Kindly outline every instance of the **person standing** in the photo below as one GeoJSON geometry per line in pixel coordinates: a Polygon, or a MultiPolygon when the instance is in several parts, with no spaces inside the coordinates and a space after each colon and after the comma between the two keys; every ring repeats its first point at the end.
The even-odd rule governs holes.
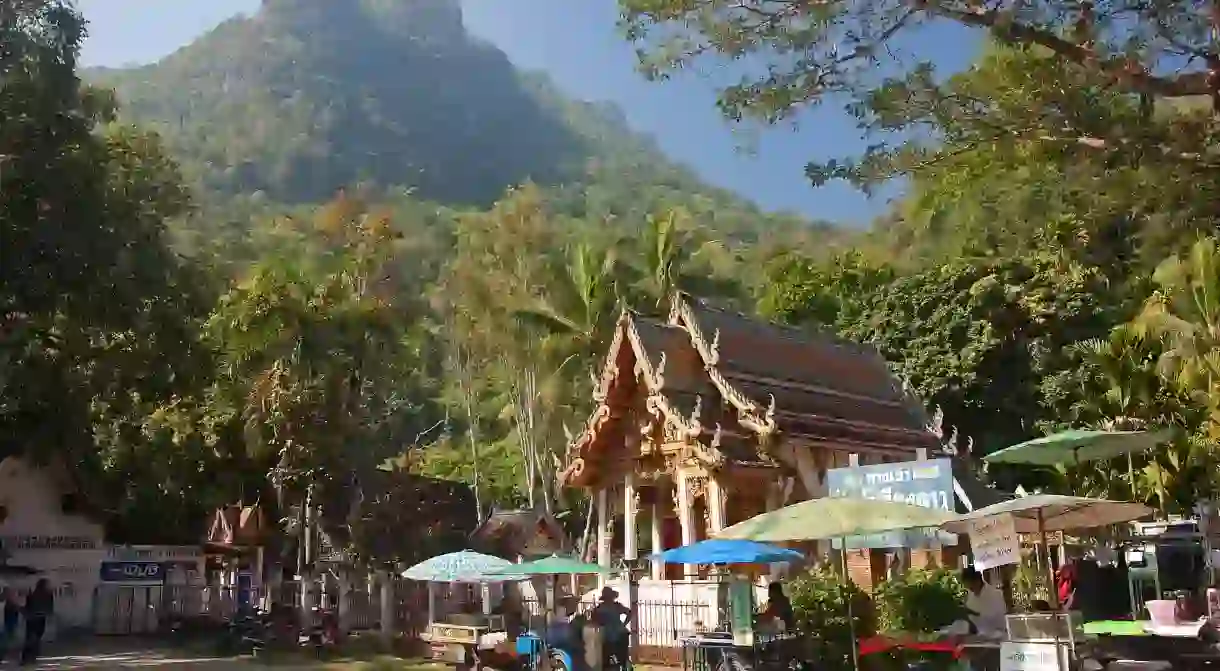
{"type": "Polygon", "coordinates": [[[54,596],[51,590],[47,579],[43,578],[38,580],[34,588],[27,596],[25,606],[25,621],[26,629],[21,661],[22,665],[34,664],[41,651],[41,642],[46,629],[47,621],[54,613],[54,596]]]}
{"type": "Polygon", "coordinates": [[[0,607],[0,613],[2,613],[2,619],[0,623],[0,659],[1,664],[7,655],[9,648],[16,640],[21,610],[16,591],[6,586],[0,589],[0,599],[3,603],[0,607]]]}
{"type": "Polygon", "coordinates": [[[965,605],[969,613],[969,622],[976,633],[986,636],[1002,636],[1006,631],[1007,608],[1003,594],[999,589],[985,582],[981,574],[972,567],[966,567],[961,574],[961,580],[967,592],[965,605]]]}

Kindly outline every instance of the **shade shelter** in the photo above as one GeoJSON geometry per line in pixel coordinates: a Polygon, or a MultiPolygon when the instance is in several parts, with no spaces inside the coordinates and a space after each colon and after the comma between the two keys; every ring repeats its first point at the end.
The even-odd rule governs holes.
{"type": "Polygon", "coordinates": [[[607,574],[613,572],[610,568],[597,564],[585,562],[573,558],[556,555],[552,555],[545,558],[518,564],[513,564],[489,571],[488,576],[518,577],[518,579],[523,577],[545,575],[580,575],[607,574]]]}
{"type": "MultiPolygon", "coordinates": [[[[976,521],[1009,515],[1014,519],[1016,532],[1039,535],[1039,544],[1046,552],[1046,532],[1079,530],[1109,526],[1133,521],[1151,515],[1154,511],[1143,504],[1082,497],[1046,494],[1038,494],[1006,501],[979,509],[946,522],[940,527],[948,531],[958,533],[968,533],[976,521]]],[[[1050,595],[1053,604],[1058,608],[1058,596],[1052,588],[1050,595]]],[[[1054,582],[1053,575],[1049,575],[1050,585],[1054,582]]],[[[1047,561],[1048,572],[1053,571],[1047,561]]]]}
{"type": "Polygon", "coordinates": [[[1131,491],[1135,491],[1133,455],[1148,451],[1169,438],[1170,431],[1108,431],[1073,429],[1037,438],[1004,448],[984,457],[984,462],[996,464],[1016,464],[1050,466],[1063,465],[1078,466],[1084,463],[1126,457],[1128,474],[1131,491]]]}
{"type": "Polygon", "coordinates": [[[954,512],[917,506],[903,502],[840,497],[811,499],[760,515],[727,528],[715,535],[719,539],[737,539],[771,543],[839,539],[910,529],[940,526],[958,517],[954,512]]]}
{"type": "Polygon", "coordinates": [[[1153,510],[1144,504],[1091,498],[1049,494],[1035,494],[994,504],[957,517],[942,524],[941,528],[954,533],[967,533],[973,521],[1006,514],[1012,515],[1016,522],[1016,531],[1027,534],[1096,528],[1129,522],[1153,514],[1153,510]]]}
{"type": "Polygon", "coordinates": [[[1088,462],[1112,459],[1150,450],[1169,437],[1168,431],[1123,431],[1069,430],[1037,438],[1001,449],[984,457],[984,462],[993,463],[1039,465],[1052,466],[1060,464],[1077,465],[1088,462]]]}
{"type": "Polygon", "coordinates": [[[498,581],[488,576],[493,572],[513,567],[513,563],[501,558],[467,550],[432,557],[401,572],[402,577],[407,579],[428,582],[443,582],[447,583],[460,582],[480,583],[498,581]]]}

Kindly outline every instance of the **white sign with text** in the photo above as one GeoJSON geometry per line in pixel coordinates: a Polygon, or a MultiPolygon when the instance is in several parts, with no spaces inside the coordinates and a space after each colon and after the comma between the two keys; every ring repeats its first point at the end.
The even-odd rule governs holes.
{"type": "Polygon", "coordinates": [[[1013,516],[1006,514],[972,521],[969,530],[970,544],[974,559],[975,568],[981,570],[1018,563],[1020,559],[1020,546],[1013,516]]]}
{"type": "Polygon", "coordinates": [[[1065,671],[1070,668],[1068,661],[1069,646],[1050,643],[1037,643],[1003,642],[1001,646],[1001,652],[1000,671],[1065,671]]]}

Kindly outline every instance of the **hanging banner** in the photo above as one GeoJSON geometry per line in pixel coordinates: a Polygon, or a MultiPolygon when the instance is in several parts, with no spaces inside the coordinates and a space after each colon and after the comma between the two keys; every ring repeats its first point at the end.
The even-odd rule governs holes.
{"type": "MultiPolygon", "coordinates": [[[[909,504],[953,512],[955,505],[951,459],[939,458],[929,460],[879,464],[829,469],[827,473],[827,483],[830,497],[845,497],[904,502],[909,504]]],[[[848,549],[881,548],[930,548],[956,545],[957,539],[955,535],[933,529],[910,530],[847,538],[848,549]]],[[[840,548],[843,542],[835,540],[832,547],[840,548]]]]}
{"type": "Polygon", "coordinates": [[[974,567],[980,570],[1018,563],[1020,559],[1020,541],[1016,530],[1015,519],[1012,515],[1003,515],[977,520],[973,520],[970,524],[969,535],[974,567]]]}
{"type": "Polygon", "coordinates": [[[734,579],[729,583],[730,621],[734,645],[747,647],[754,645],[754,586],[746,580],[734,579]]]}

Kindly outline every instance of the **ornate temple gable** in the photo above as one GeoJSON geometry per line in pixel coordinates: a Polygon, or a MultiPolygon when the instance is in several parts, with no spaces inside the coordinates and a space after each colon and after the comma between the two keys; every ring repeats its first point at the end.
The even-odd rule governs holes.
{"type": "Polygon", "coordinates": [[[670,326],[640,319],[628,311],[624,311],[617,324],[600,377],[594,380],[594,395],[597,405],[580,433],[571,442],[568,449],[568,466],[559,476],[564,486],[589,486],[601,477],[600,469],[607,456],[604,450],[613,448],[613,443],[623,443],[628,431],[636,432],[643,438],[671,437],[675,440],[701,444],[695,449],[695,456],[713,467],[726,459],[719,449],[719,428],[702,424],[700,412],[684,413],[667,394],[665,370],[670,353],[689,346],[685,332],[670,326]],[[628,426],[634,414],[632,404],[642,396],[645,418],[636,417],[637,426],[628,426]]]}
{"type": "Polygon", "coordinates": [[[742,425],[756,432],[765,442],[777,432],[815,442],[863,448],[871,452],[912,454],[916,448],[938,449],[938,441],[926,429],[922,408],[907,398],[884,360],[873,348],[845,341],[825,333],[807,333],[715,308],[679,293],[673,300],[669,322],[687,331],[707,370],[709,378],[726,401],[736,408],[742,425]]]}

